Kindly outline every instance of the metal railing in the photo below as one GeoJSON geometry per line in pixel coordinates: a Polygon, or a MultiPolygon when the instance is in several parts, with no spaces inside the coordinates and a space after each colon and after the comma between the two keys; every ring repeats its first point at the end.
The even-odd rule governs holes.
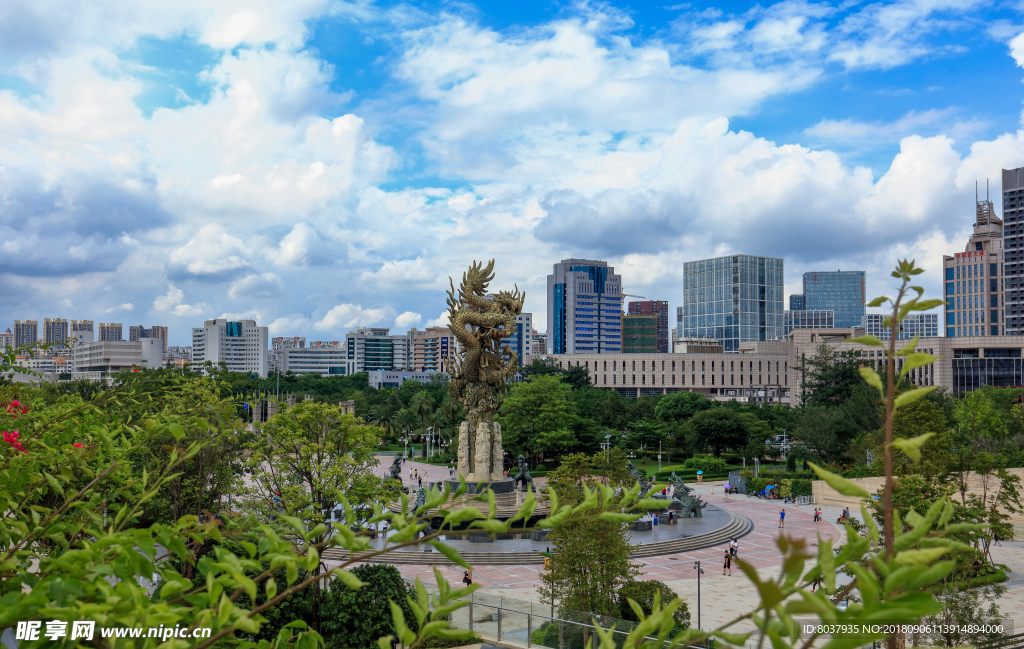
{"type": "MultiPolygon", "coordinates": [[[[597,628],[613,631],[617,646],[622,646],[627,636],[638,623],[608,616],[598,615],[554,607],[549,604],[522,601],[500,596],[488,595],[477,591],[467,606],[453,612],[451,616],[451,626],[470,630],[479,636],[526,647],[545,647],[549,649],[583,649],[597,628]]],[[[690,649],[707,649],[707,646],[690,646],[690,649]]],[[[658,641],[656,637],[646,636],[646,639],[658,641]]],[[[428,587],[428,592],[437,592],[432,588],[428,587]]]]}

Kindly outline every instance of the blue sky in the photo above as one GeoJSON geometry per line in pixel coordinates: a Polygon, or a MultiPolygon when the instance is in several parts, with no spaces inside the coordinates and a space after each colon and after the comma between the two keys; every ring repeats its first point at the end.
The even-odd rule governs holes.
{"type": "Polygon", "coordinates": [[[912,256],[928,269],[923,285],[936,294],[941,255],[961,250],[973,218],[974,183],[990,179],[997,196],[1000,169],[1024,166],[1024,134],[1021,130],[1024,5],[963,0],[809,3],[392,2],[201,2],[174,3],[70,2],[6,3],[0,12],[0,276],[6,320],[57,317],[169,326],[173,344],[188,344],[191,328],[212,317],[255,317],[275,334],[334,340],[359,325],[421,327],[442,322],[446,281],[475,259],[497,258],[498,284],[524,287],[539,330],[546,329],[545,277],[554,262],[571,255],[606,259],[622,274],[627,291],[680,305],[683,261],[740,252],[784,257],[788,292],[798,291],[802,272],[838,268],[867,270],[870,294],[886,292],[888,271],[898,257],[912,256]]]}

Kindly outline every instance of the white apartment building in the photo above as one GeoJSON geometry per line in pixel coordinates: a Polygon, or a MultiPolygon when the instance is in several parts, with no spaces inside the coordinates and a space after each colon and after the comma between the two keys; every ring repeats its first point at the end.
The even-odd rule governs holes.
{"type": "Polygon", "coordinates": [[[272,366],[283,374],[290,372],[294,374],[319,374],[323,376],[350,375],[355,372],[355,361],[347,359],[347,352],[343,347],[339,346],[334,348],[298,348],[282,349],[273,353],[272,366]]]}
{"type": "Polygon", "coordinates": [[[444,359],[455,353],[456,345],[455,339],[448,327],[429,327],[424,331],[420,331],[415,328],[408,331],[408,360],[405,367],[421,372],[437,372],[444,371],[444,359]]]}
{"type": "Polygon", "coordinates": [[[193,328],[192,361],[193,365],[202,366],[207,360],[215,364],[225,363],[229,371],[253,374],[265,379],[269,372],[268,351],[268,327],[257,326],[255,320],[230,321],[220,318],[205,321],[203,328],[193,328]]]}
{"type": "Polygon", "coordinates": [[[84,378],[95,380],[111,381],[114,373],[127,369],[138,368],[156,369],[163,365],[163,340],[156,338],[146,338],[134,341],[105,341],[75,344],[72,350],[72,379],[84,378]]]}
{"type": "Polygon", "coordinates": [[[395,335],[389,335],[389,329],[377,327],[363,327],[350,332],[346,336],[346,346],[349,359],[355,361],[355,372],[368,372],[376,370],[403,370],[409,367],[409,334],[395,335]]]}
{"type": "Polygon", "coordinates": [[[437,376],[447,377],[447,374],[435,372],[401,371],[376,370],[368,372],[368,381],[370,386],[378,390],[387,387],[400,387],[405,380],[414,380],[424,384],[430,383],[437,376]]]}

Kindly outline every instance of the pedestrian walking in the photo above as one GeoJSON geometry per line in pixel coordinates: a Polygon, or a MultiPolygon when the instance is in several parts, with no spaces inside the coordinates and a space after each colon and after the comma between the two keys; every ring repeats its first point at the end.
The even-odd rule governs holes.
{"type": "Polygon", "coordinates": [[[727,575],[731,576],[731,566],[732,558],[729,552],[727,550],[724,554],[723,572],[723,576],[727,575]]]}
{"type": "Polygon", "coordinates": [[[371,522],[369,526],[371,539],[375,540],[377,536],[377,528],[376,523],[371,522]]]}
{"type": "Polygon", "coordinates": [[[653,529],[655,532],[658,530],[659,520],[657,513],[654,513],[653,518],[653,529]]]}
{"type": "Polygon", "coordinates": [[[785,512],[784,507],[780,512],[779,528],[784,530],[785,512]]]}
{"type": "Polygon", "coordinates": [[[733,558],[738,557],[738,542],[736,538],[731,538],[729,544],[729,551],[733,558]]]}
{"type": "Polygon", "coordinates": [[[418,479],[419,474],[418,473],[418,469],[416,469],[414,470],[414,474],[418,479]]]}
{"type": "Polygon", "coordinates": [[[670,526],[674,526],[675,524],[675,520],[674,511],[670,509],[668,512],[668,521],[670,526]]]}
{"type": "Polygon", "coordinates": [[[422,477],[418,477],[417,479],[418,483],[418,486],[422,487],[422,481],[423,483],[422,477]]]}
{"type": "Polygon", "coordinates": [[[472,585],[472,580],[470,576],[468,571],[464,571],[464,576],[462,580],[462,581],[467,587],[472,585]]]}
{"type": "Polygon", "coordinates": [[[993,543],[1001,547],[1001,544],[998,532],[993,532],[993,543]]]}

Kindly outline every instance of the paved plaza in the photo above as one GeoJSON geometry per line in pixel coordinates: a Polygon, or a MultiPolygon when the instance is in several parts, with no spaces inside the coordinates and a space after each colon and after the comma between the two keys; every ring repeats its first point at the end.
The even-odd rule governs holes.
{"type": "MultiPolygon", "coordinates": [[[[806,540],[810,551],[816,553],[818,535],[839,545],[846,535],[835,523],[841,512],[839,507],[823,507],[824,521],[813,523],[813,506],[786,504],[738,495],[724,496],[721,481],[699,485],[689,485],[712,506],[744,515],[754,523],[753,531],[739,539],[739,555],[754,566],[763,576],[778,576],[782,557],[774,542],[780,533],[806,540]],[[778,529],[779,512],[784,506],[786,510],[785,531],[778,529]]],[[[701,578],[701,625],[706,628],[719,625],[747,611],[759,599],[756,590],[735,566],[732,576],[722,576],[722,566],[726,545],[719,547],[671,555],[634,559],[642,566],[643,578],[659,580],[667,584],[687,602],[696,625],[697,613],[697,575],[693,563],[700,560],[704,573],[701,578]]],[[[483,596],[543,605],[538,589],[543,569],[542,565],[494,566],[474,566],[473,577],[483,596]]],[[[1024,610],[1024,542],[1005,542],[991,551],[995,561],[1007,565],[1012,571],[999,605],[1005,614],[1024,610]]],[[[424,583],[435,584],[432,565],[404,565],[397,568],[409,579],[420,578],[424,583]]],[[[446,469],[409,460],[405,464],[403,475],[407,486],[409,470],[426,471],[430,480],[446,477],[446,469]]],[[[449,582],[459,583],[463,570],[450,566],[437,566],[449,582]]],[[[390,461],[377,469],[383,475],[390,461]]],[[[753,630],[748,624],[736,630],[753,630]]],[[[543,478],[537,478],[536,484],[543,484],[543,478]]],[[[859,519],[860,512],[852,512],[859,519]]]]}

